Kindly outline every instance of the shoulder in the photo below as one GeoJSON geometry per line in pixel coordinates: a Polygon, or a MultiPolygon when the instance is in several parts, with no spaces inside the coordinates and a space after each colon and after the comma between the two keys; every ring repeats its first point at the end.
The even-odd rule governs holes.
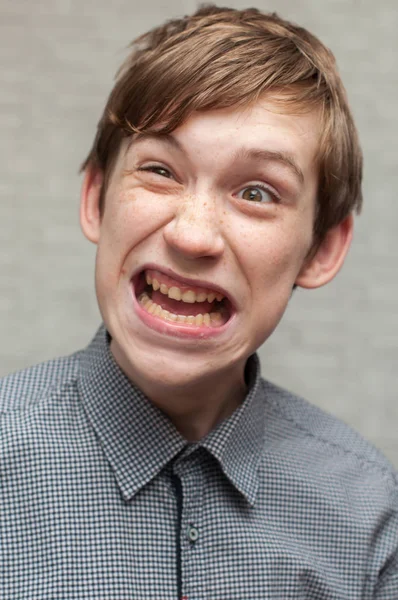
{"type": "Polygon", "coordinates": [[[335,475],[340,475],[346,482],[348,487],[354,481],[362,481],[365,487],[368,479],[376,482],[381,481],[392,492],[398,503],[398,476],[397,472],[388,460],[380,451],[353,429],[336,417],[317,407],[300,397],[274,384],[261,379],[261,387],[265,409],[272,419],[285,434],[283,438],[287,440],[283,449],[287,456],[299,453],[301,462],[310,470],[314,471],[323,468],[324,475],[331,478],[335,475]]]}
{"type": "MultiPolygon", "coordinates": [[[[384,573],[379,585],[390,585],[390,575],[395,579],[398,556],[398,473],[381,452],[345,423],[303,399],[269,382],[261,380],[261,396],[265,430],[263,450],[259,464],[260,510],[265,511],[271,522],[282,528],[289,540],[296,531],[300,532],[301,551],[311,553],[315,548],[323,547],[327,568],[335,566],[337,573],[341,573],[341,563],[352,572],[360,566],[360,572],[369,574],[369,585],[376,586],[377,574],[384,573]]],[[[318,553],[315,560],[323,564],[318,553]]]]}
{"type": "Polygon", "coordinates": [[[74,455],[76,442],[86,425],[85,414],[81,405],[79,389],[80,352],[68,357],[55,359],[12,374],[0,380],[0,452],[1,480],[3,489],[19,489],[19,481],[25,480],[27,485],[36,485],[39,480],[46,480],[51,468],[65,461],[65,456],[71,461],[74,455]]]}
{"type": "Polygon", "coordinates": [[[79,359],[80,351],[70,356],[59,358],[42,363],[12,374],[0,379],[0,414],[13,412],[14,413],[23,412],[46,401],[52,395],[68,389],[75,384],[79,366],[79,359]]]}

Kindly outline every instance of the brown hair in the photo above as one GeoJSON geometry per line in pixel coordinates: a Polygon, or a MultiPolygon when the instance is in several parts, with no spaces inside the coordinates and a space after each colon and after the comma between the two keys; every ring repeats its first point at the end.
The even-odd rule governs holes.
{"type": "Polygon", "coordinates": [[[123,138],[138,132],[169,133],[180,125],[195,111],[246,105],[256,101],[266,92],[277,93],[283,110],[320,110],[322,125],[318,162],[319,176],[317,211],[314,226],[314,242],[319,243],[329,229],[336,225],[354,210],[360,211],[362,203],[361,183],[362,175],[362,156],[356,130],[333,54],[314,36],[304,29],[282,19],[276,14],[264,14],[256,9],[237,10],[205,4],[193,15],[171,21],[143,35],[132,43],[132,51],[117,74],[116,82],[99,123],[96,137],[91,150],[82,167],[93,166],[102,170],[104,177],[101,204],[102,210],[105,191],[123,138]]]}

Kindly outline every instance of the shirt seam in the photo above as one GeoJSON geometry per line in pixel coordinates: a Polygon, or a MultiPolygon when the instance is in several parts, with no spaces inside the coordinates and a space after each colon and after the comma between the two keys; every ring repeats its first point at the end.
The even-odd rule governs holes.
{"type": "Polygon", "coordinates": [[[350,449],[346,448],[342,445],[316,434],[309,430],[301,423],[286,413],[277,400],[273,398],[264,390],[267,398],[267,402],[275,412],[278,412],[286,420],[290,422],[298,429],[303,432],[309,437],[317,440],[328,446],[345,454],[356,458],[364,469],[368,471],[367,467],[372,467],[387,481],[393,484],[395,492],[398,492],[398,479],[393,470],[383,466],[371,459],[363,456],[350,449]]]}
{"type": "Polygon", "coordinates": [[[27,395],[27,398],[30,404],[15,408],[11,407],[7,409],[0,410],[0,414],[3,416],[10,414],[23,414],[37,407],[43,400],[48,401],[56,395],[65,392],[70,388],[76,387],[78,376],[75,372],[70,380],[62,381],[60,378],[53,382],[49,386],[37,391],[37,393],[33,395],[27,395]]]}

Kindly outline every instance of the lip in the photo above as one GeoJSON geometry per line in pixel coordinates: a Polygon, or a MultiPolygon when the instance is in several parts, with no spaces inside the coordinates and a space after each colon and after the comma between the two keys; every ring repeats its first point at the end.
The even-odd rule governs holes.
{"type": "Polygon", "coordinates": [[[231,325],[235,319],[236,313],[233,302],[230,295],[222,288],[204,280],[187,278],[176,273],[172,269],[166,268],[152,263],[143,265],[135,271],[131,279],[133,305],[138,316],[148,327],[162,334],[179,338],[206,339],[222,335],[231,325]],[[147,312],[140,304],[137,299],[137,295],[141,292],[137,287],[139,277],[145,270],[156,270],[179,282],[186,287],[201,287],[222,294],[229,306],[230,316],[228,320],[225,324],[218,327],[197,326],[185,324],[180,324],[170,321],[165,321],[154,316],[147,312]]]}
{"type": "Polygon", "coordinates": [[[228,292],[223,288],[210,282],[204,280],[188,278],[178,274],[168,268],[159,266],[154,263],[149,263],[142,266],[133,273],[132,280],[136,292],[136,284],[138,277],[143,271],[150,270],[158,271],[180,283],[185,287],[201,287],[207,290],[213,291],[215,293],[221,293],[232,309],[235,305],[235,303],[229,292],[228,292]]]}

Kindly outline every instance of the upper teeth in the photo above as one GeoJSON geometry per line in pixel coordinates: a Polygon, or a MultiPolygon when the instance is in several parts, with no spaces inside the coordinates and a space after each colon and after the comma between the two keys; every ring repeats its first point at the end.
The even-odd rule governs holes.
{"type": "Polygon", "coordinates": [[[163,283],[160,283],[156,278],[152,278],[150,274],[146,274],[146,280],[147,284],[152,286],[155,291],[159,290],[163,294],[174,300],[181,301],[188,303],[203,302],[207,301],[211,304],[215,299],[220,302],[224,296],[220,293],[211,292],[205,290],[198,292],[191,290],[182,291],[180,288],[174,285],[170,287],[163,283]]]}

